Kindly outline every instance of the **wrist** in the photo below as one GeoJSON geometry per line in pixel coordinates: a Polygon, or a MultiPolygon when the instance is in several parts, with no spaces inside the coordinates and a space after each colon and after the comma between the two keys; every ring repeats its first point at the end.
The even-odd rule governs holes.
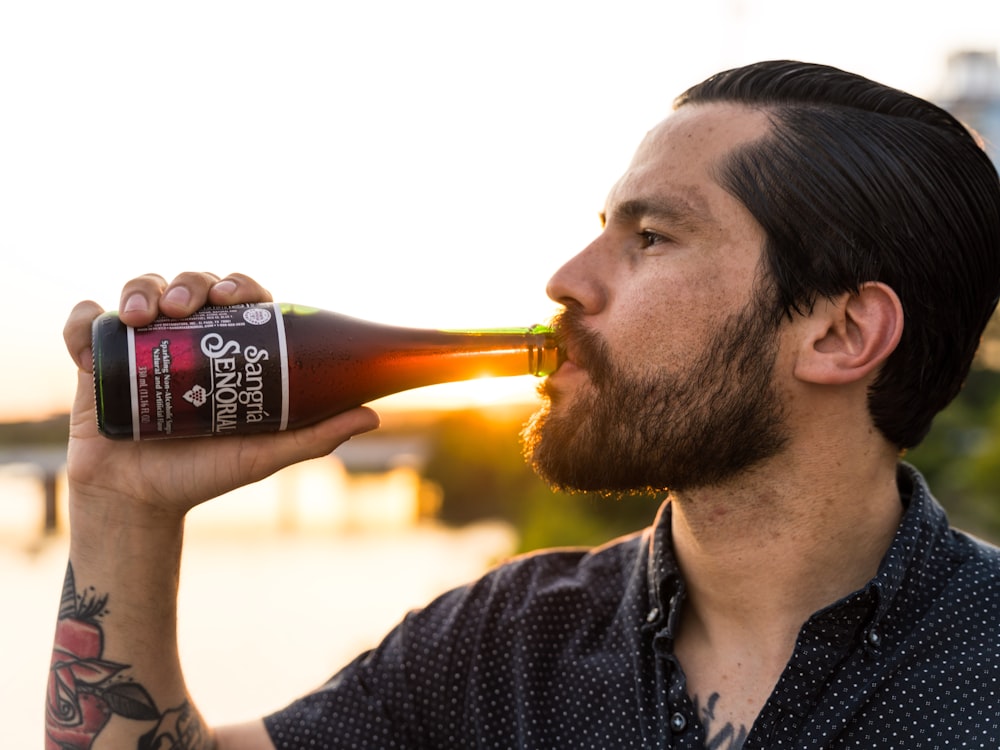
{"type": "Polygon", "coordinates": [[[156,550],[159,557],[167,550],[175,550],[179,558],[184,526],[184,514],[174,510],[165,510],[117,493],[85,491],[70,486],[68,495],[69,525],[73,554],[84,559],[100,559],[112,556],[119,560],[137,555],[149,555],[151,550],[156,550]]]}

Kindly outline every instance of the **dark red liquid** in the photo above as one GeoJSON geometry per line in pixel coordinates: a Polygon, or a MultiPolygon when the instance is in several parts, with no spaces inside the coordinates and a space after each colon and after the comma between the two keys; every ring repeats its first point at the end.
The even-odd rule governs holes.
{"type": "MultiPolygon", "coordinates": [[[[543,330],[477,331],[456,332],[388,326],[313,308],[282,306],[287,362],[288,394],[287,428],[301,427],[390,394],[432,384],[479,378],[550,373],[557,367],[556,349],[551,336],[543,330]]],[[[135,437],[135,382],[131,383],[126,328],[114,315],[100,317],[94,327],[94,354],[99,428],[106,436],[127,439],[135,437]]],[[[175,437],[220,434],[205,426],[203,416],[210,408],[196,413],[182,399],[192,383],[211,383],[211,378],[201,372],[184,372],[182,359],[176,357],[170,379],[181,389],[168,398],[178,408],[172,412],[168,431],[141,437],[175,437]]],[[[228,435],[281,429],[281,409],[277,399],[266,403],[266,417],[232,428],[228,435]]],[[[136,332],[136,336],[150,336],[154,341],[169,338],[176,321],[136,332]]],[[[255,332],[250,326],[219,328],[230,341],[255,332]]],[[[269,361],[269,379],[280,378],[277,352],[269,361]]],[[[191,352],[191,333],[174,345],[177,351],[191,352]]],[[[197,337],[216,329],[197,329],[197,337]]]]}

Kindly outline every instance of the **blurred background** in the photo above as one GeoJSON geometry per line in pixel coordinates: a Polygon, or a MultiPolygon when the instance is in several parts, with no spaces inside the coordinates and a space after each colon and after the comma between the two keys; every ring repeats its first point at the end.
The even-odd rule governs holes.
{"type": "MultiPolygon", "coordinates": [[[[834,64],[942,103],[982,131],[995,159],[1000,138],[1000,8],[994,0],[959,0],[933,7],[895,0],[849,0],[819,6],[790,0],[594,1],[265,2],[79,3],[39,1],[0,4],[0,288],[9,310],[0,320],[0,595],[6,605],[0,654],[7,678],[0,682],[0,723],[8,747],[39,747],[51,637],[66,558],[62,458],[75,373],[61,345],[61,325],[74,302],[88,298],[114,309],[123,280],[150,271],[169,277],[185,269],[251,273],[278,298],[388,323],[442,328],[526,325],[547,319],[555,309],[543,292],[548,276],[598,232],[597,211],[643,134],[668,113],[674,95],[718,70],[759,59],[794,58],[834,64]]],[[[659,498],[562,497],[546,490],[521,463],[516,436],[535,399],[531,377],[426,388],[381,401],[384,430],[193,513],[182,578],[181,638],[191,689],[212,721],[257,717],[321,682],[358,651],[377,642],[405,611],[518,551],[558,544],[595,544],[649,523],[659,498]]],[[[926,472],[956,524],[992,540],[1000,539],[1000,358],[992,334],[965,392],[910,458],[926,472]]]]}

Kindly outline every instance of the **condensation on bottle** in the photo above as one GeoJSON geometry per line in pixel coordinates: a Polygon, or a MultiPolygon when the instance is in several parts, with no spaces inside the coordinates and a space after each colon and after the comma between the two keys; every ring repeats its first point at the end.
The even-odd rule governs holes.
{"type": "Polygon", "coordinates": [[[449,330],[408,328],[372,322],[316,308],[280,303],[255,303],[221,307],[206,307],[186,319],[161,317],[146,327],[132,328],[124,325],[114,311],[96,318],[92,330],[97,421],[100,432],[108,438],[137,440],[182,437],[240,435],[300,428],[384,396],[419,387],[487,376],[548,375],[559,366],[559,351],[551,329],[540,325],[524,328],[449,330]]]}

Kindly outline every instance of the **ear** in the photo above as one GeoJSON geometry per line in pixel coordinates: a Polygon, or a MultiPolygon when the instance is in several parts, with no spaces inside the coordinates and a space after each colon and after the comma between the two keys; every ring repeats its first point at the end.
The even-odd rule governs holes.
{"type": "Polygon", "coordinates": [[[823,299],[817,302],[812,312],[800,320],[802,330],[794,372],[797,379],[815,384],[836,385],[852,383],[864,380],[877,370],[898,345],[903,329],[903,313],[900,301],[894,290],[880,282],[867,282],[855,293],[846,293],[833,299],[823,299]]]}

